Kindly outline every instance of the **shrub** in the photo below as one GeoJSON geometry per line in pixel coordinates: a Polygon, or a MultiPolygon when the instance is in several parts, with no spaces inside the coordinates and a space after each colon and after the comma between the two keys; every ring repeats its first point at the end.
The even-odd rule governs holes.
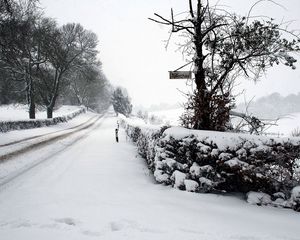
{"type": "Polygon", "coordinates": [[[249,194],[252,196],[272,196],[272,201],[266,201],[276,206],[289,207],[299,210],[299,197],[293,189],[299,184],[300,178],[300,141],[293,141],[289,139],[282,141],[267,138],[263,141],[257,141],[250,138],[243,139],[240,135],[236,135],[232,141],[236,143],[230,147],[221,148],[213,141],[207,137],[200,138],[192,134],[188,134],[184,137],[175,138],[165,132],[166,127],[156,131],[148,131],[133,126],[127,125],[127,134],[137,145],[139,154],[147,160],[149,168],[153,171],[155,179],[160,183],[173,186],[179,189],[183,190],[199,192],[240,192],[245,194],[249,192],[262,194],[249,194]]]}
{"type": "Polygon", "coordinates": [[[295,137],[300,137],[300,128],[298,127],[294,129],[291,133],[292,136],[295,137]]]}

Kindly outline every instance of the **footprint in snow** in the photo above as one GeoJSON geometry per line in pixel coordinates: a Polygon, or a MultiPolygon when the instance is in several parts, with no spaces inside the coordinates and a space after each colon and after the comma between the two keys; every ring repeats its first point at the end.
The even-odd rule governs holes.
{"type": "Polygon", "coordinates": [[[62,223],[70,226],[74,226],[78,225],[79,222],[71,218],[58,218],[60,219],[55,219],[55,222],[60,223],[62,223]]]}
{"type": "Polygon", "coordinates": [[[137,223],[133,221],[127,220],[122,220],[120,221],[114,221],[110,223],[111,232],[112,231],[119,231],[125,228],[138,228],[137,223]]]}
{"type": "Polygon", "coordinates": [[[128,220],[121,220],[119,221],[114,221],[110,223],[111,232],[112,231],[120,231],[126,229],[134,229],[141,232],[145,232],[157,234],[165,233],[166,232],[160,229],[156,229],[145,227],[141,227],[137,222],[128,220]]]}
{"type": "Polygon", "coordinates": [[[82,234],[83,234],[87,236],[94,237],[98,237],[102,235],[104,235],[100,232],[93,231],[87,230],[83,231],[82,230],[82,234]]]}
{"type": "Polygon", "coordinates": [[[36,226],[37,224],[32,223],[28,220],[15,220],[17,221],[13,221],[2,225],[0,226],[10,226],[12,228],[28,228],[36,226]]]}

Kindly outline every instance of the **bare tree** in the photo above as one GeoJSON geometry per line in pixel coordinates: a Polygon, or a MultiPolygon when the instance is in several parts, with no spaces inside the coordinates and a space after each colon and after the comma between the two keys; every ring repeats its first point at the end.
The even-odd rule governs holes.
{"type": "Polygon", "coordinates": [[[7,15],[11,16],[13,13],[12,5],[12,1],[8,0],[1,0],[0,3],[0,12],[2,16],[7,14],[7,15]]]}
{"type": "Polygon", "coordinates": [[[34,9],[35,9],[39,1],[40,0],[0,0],[0,18],[1,20],[11,18],[18,18],[26,16],[24,15],[32,14],[34,9]]]}
{"type": "Polygon", "coordinates": [[[149,19],[158,23],[171,26],[171,32],[176,33],[180,32],[186,39],[186,44],[182,44],[181,48],[186,57],[193,62],[196,88],[195,92],[191,95],[189,101],[186,105],[186,113],[182,118],[184,123],[188,126],[197,129],[217,130],[224,131],[229,120],[229,114],[234,105],[234,96],[232,96],[232,89],[236,78],[242,76],[256,81],[266,70],[276,64],[282,63],[294,69],[296,60],[291,54],[295,52],[299,52],[299,37],[294,32],[288,31],[286,27],[282,24],[275,24],[272,18],[261,17],[253,18],[251,15],[252,7],[247,16],[241,17],[234,13],[230,13],[223,8],[217,5],[211,6],[208,0],[189,0],[189,9],[185,17],[180,19],[174,19],[173,9],[171,12],[171,18],[169,19],[155,13],[156,19],[151,18],[149,19]],[[285,38],[288,33],[290,40],[285,38]]]}
{"type": "MultiPolygon", "coordinates": [[[[98,104],[102,101],[106,91],[109,84],[105,76],[101,70],[101,63],[87,63],[78,67],[69,73],[65,76],[67,84],[65,91],[68,96],[66,97],[75,99],[75,104],[84,105],[95,110],[98,108],[98,104]]],[[[107,96],[107,100],[111,99],[107,96]]]]}
{"type": "MultiPolygon", "coordinates": [[[[47,109],[47,117],[52,119],[53,113],[53,109],[59,96],[61,90],[65,87],[71,87],[73,91],[78,98],[79,103],[96,108],[97,102],[100,99],[99,94],[105,95],[108,103],[110,100],[108,82],[101,70],[99,62],[96,58],[97,54],[97,36],[92,32],[86,30],[79,24],[71,23],[58,28],[56,21],[45,17],[38,7],[38,0],[0,0],[0,68],[1,75],[0,92],[6,91],[12,85],[17,87],[21,92],[26,92],[27,100],[29,107],[29,118],[35,118],[35,112],[36,104],[43,104],[47,109]]],[[[7,102],[9,98],[1,97],[1,102],[7,102]]]]}
{"type": "Polygon", "coordinates": [[[97,36],[93,33],[84,29],[80,24],[73,23],[64,25],[49,43],[47,55],[49,58],[43,72],[45,78],[47,78],[47,83],[42,85],[43,89],[40,91],[40,95],[47,109],[47,118],[53,118],[53,109],[59,94],[60,87],[64,80],[64,77],[68,71],[72,71],[86,62],[95,62],[97,53],[96,47],[97,45],[97,36]]]}
{"type": "Polygon", "coordinates": [[[37,42],[37,29],[40,16],[36,3],[38,1],[30,0],[26,1],[21,1],[17,2],[13,1],[7,1],[3,3],[6,8],[1,8],[1,22],[0,20],[1,27],[0,36],[1,60],[6,66],[6,71],[10,72],[10,75],[17,77],[13,80],[25,83],[25,90],[27,94],[27,99],[29,107],[29,118],[35,118],[35,100],[33,74],[33,68],[40,64],[39,54],[39,50],[37,42]]]}

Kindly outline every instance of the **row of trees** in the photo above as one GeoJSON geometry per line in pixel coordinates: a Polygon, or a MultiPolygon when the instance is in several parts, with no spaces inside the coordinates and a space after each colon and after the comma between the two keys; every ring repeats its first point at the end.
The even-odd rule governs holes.
{"type": "Polygon", "coordinates": [[[47,117],[52,118],[53,114],[53,110],[58,100],[64,103],[79,104],[83,104],[96,110],[100,104],[104,108],[110,104],[110,96],[111,88],[101,69],[101,64],[97,58],[97,46],[98,42],[96,34],[83,28],[80,24],[69,23],[59,27],[55,20],[44,16],[39,7],[37,0],[0,0],[0,99],[1,103],[19,102],[26,100],[29,106],[29,116],[31,119],[35,118],[36,105],[43,105],[47,110],[47,117]]]}
{"type": "Polygon", "coordinates": [[[227,129],[228,125],[230,112],[235,104],[235,97],[232,91],[235,85],[235,80],[240,77],[251,79],[255,81],[271,67],[277,64],[283,64],[295,70],[295,60],[293,53],[300,51],[299,42],[300,44],[299,36],[294,32],[287,29],[288,23],[284,23],[278,24],[271,18],[264,16],[255,17],[251,14],[255,6],[265,0],[257,1],[252,7],[247,16],[240,16],[234,13],[228,12],[224,7],[217,5],[211,5],[209,0],[187,0],[189,7],[185,13],[175,15],[171,8],[171,16],[168,18],[155,13],[156,18],[149,19],[160,24],[171,26],[170,34],[174,34],[179,33],[183,40],[180,45],[187,61],[194,65],[194,76],[195,88],[193,93],[188,95],[189,99],[185,106],[186,111],[181,120],[185,126],[196,129],[215,130],[223,131],[227,129]]]}

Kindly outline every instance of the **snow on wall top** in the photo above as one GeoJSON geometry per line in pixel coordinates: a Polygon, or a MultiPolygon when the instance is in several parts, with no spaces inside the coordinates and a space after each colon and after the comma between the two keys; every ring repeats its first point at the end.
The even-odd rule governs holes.
{"type": "Polygon", "coordinates": [[[188,137],[194,135],[199,141],[212,142],[216,144],[220,150],[224,150],[227,148],[235,150],[239,146],[243,144],[252,144],[261,150],[261,148],[265,147],[271,143],[283,143],[288,141],[296,145],[300,145],[300,138],[278,138],[263,136],[253,135],[242,133],[219,132],[213,131],[196,130],[192,130],[181,127],[172,127],[164,130],[165,138],[163,139],[168,140],[172,137],[177,140],[183,139],[188,137]]]}

